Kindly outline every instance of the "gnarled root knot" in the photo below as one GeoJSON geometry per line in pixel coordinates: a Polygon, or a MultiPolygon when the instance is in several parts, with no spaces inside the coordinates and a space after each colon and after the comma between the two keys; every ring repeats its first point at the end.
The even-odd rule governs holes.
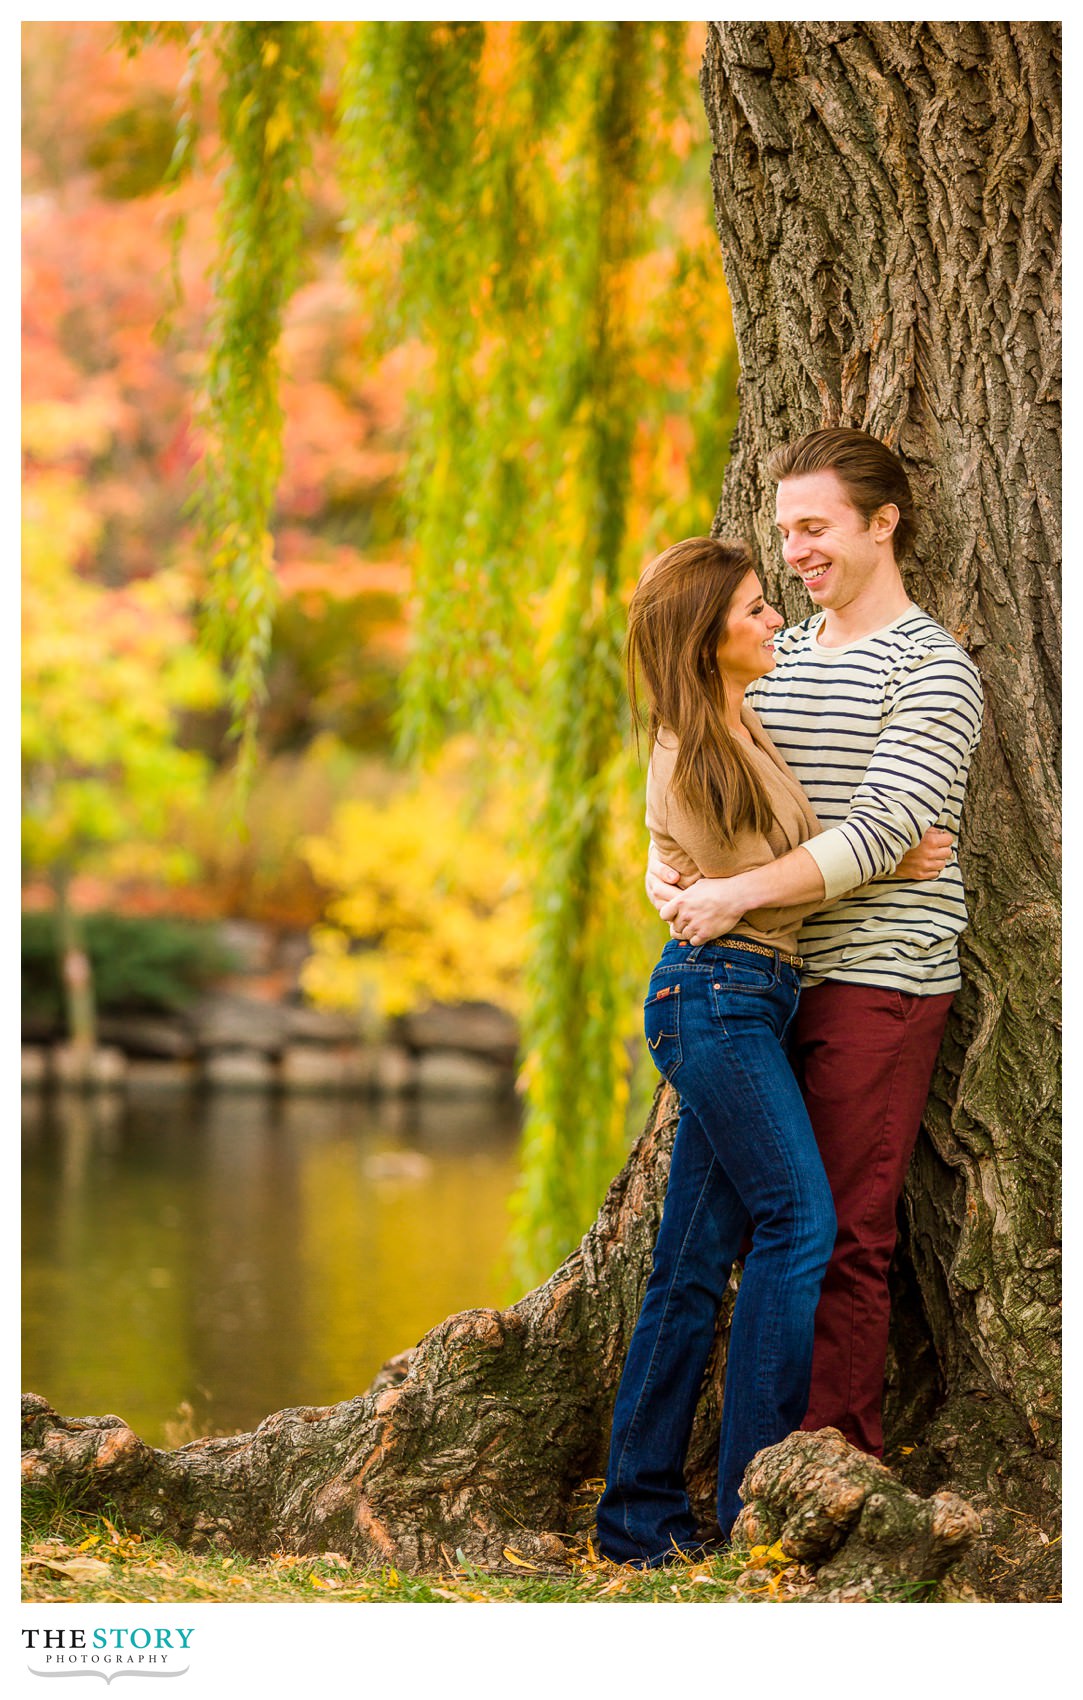
{"type": "Polygon", "coordinates": [[[29,1394],[22,1397],[23,1449],[23,1475],[26,1482],[51,1480],[62,1476],[73,1480],[93,1476],[115,1483],[141,1475],[152,1452],[119,1416],[61,1419],[41,1396],[29,1394]]]}
{"type": "Polygon", "coordinates": [[[811,1433],[797,1432],[757,1454],[745,1472],[741,1490],[744,1507],[732,1531],[736,1543],[753,1545],[781,1543],[783,1552],[816,1570],[816,1597],[838,1600],[887,1599],[911,1595],[924,1584],[938,1582],[981,1534],[981,1520],[972,1507],[956,1495],[943,1490],[924,1500],[902,1485],[885,1465],[849,1444],[837,1429],[827,1428],[811,1433]]]}

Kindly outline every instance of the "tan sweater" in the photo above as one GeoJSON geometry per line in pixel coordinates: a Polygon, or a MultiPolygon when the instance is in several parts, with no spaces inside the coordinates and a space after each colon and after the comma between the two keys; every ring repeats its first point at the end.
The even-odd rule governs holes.
{"type": "MultiPolygon", "coordinates": [[[[755,744],[743,747],[752,757],[774,815],[774,824],[767,835],[746,829],[732,846],[723,846],[709,824],[673,799],[669,788],[679,746],[675,735],[663,729],[654,746],[648,771],[646,821],[653,840],[664,860],[680,872],[682,888],[702,877],[729,877],[762,865],[791,851],[823,830],[807,797],[752,710],[742,707],[742,722],[752,735],[755,744]]],[[[796,953],[799,923],[812,911],[824,907],[824,899],[805,905],[753,910],[733,928],[734,933],[790,953],[796,953]]]]}

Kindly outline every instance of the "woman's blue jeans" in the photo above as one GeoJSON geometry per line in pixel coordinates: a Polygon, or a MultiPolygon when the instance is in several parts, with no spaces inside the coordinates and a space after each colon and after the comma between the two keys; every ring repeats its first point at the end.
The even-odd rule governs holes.
{"type": "Polygon", "coordinates": [[[799,995],[798,973],[779,959],[728,947],[723,941],[695,947],[671,939],[652,974],[645,1006],[645,1032],[656,1065],[678,1090],[681,1108],[653,1266],[616,1397],[606,1488],[597,1512],[600,1550],[609,1559],[652,1566],[698,1542],[682,1475],[693,1419],[732,1263],[751,1227],[751,1240],[730,1329],[720,1438],[717,1513],[725,1535],[740,1512],[739,1484],[753,1454],[799,1427],[808,1401],[815,1308],[837,1230],[832,1199],[805,1106],[784,1047],[799,995]]]}

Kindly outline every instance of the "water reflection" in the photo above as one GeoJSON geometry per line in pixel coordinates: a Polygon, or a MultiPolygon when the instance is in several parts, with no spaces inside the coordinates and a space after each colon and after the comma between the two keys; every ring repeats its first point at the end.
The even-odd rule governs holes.
{"type": "Polygon", "coordinates": [[[185,1402],[193,1408],[195,1432],[249,1428],[269,1412],[291,1404],[330,1403],[362,1392],[382,1362],[454,1310],[503,1300],[506,1202],[516,1179],[516,1109],[463,1101],[368,1104],[334,1099],[132,1094],[126,1099],[91,1101],[68,1095],[28,1102],[24,1122],[24,1387],[43,1394],[68,1416],[116,1411],[153,1445],[185,1438],[167,1425],[185,1402]]]}

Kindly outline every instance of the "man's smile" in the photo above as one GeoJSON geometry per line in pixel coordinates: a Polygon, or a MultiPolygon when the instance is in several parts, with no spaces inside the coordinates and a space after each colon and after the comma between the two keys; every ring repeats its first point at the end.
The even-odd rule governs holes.
{"type": "Polygon", "coordinates": [[[798,569],[799,575],[807,588],[819,583],[829,569],[829,564],[825,563],[818,566],[802,569],[798,569]]]}

